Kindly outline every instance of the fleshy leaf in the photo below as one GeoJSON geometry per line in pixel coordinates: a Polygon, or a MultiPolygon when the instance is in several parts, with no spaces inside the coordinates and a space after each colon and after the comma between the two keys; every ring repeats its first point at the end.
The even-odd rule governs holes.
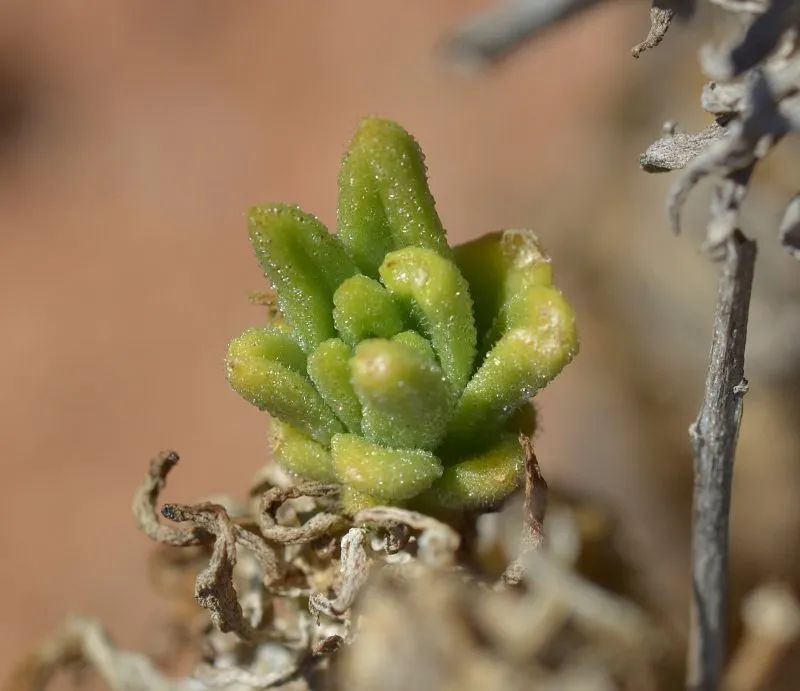
{"type": "Polygon", "coordinates": [[[365,339],[375,337],[388,339],[404,329],[404,319],[400,309],[394,299],[380,283],[364,275],[355,275],[344,281],[333,295],[334,308],[333,312],[334,324],[342,339],[350,345],[354,345],[365,339]]]}
{"type": "Polygon", "coordinates": [[[428,186],[424,158],[419,146],[412,136],[396,123],[369,117],[360,124],[343,162],[339,180],[339,235],[346,250],[363,273],[376,278],[385,254],[395,249],[411,246],[428,248],[444,256],[450,256],[450,250],[428,186]]]}
{"type": "Polygon", "coordinates": [[[339,339],[330,339],[320,344],[308,359],[308,373],[310,377],[323,399],[347,428],[350,432],[361,433],[361,406],[351,383],[350,368],[351,348],[339,339]]]}
{"type": "Polygon", "coordinates": [[[454,251],[455,261],[470,287],[470,293],[473,299],[476,328],[481,337],[482,353],[487,351],[499,335],[496,320],[506,306],[518,295],[531,285],[552,285],[552,265],[537,236],[532,231],[523,229],[510,229],[492,233],[456,247],[454,251]]]}
{"type": "Polygon", "coordinates": [[[332,236],[318,219],[294,206],[282,205],[269,205],[251,209],[249,216],[251,242],[264,273],[277,292],[280,311],[291,326],[305,352],[309,353],[322,341],[335,336],[332,312],[334,290],[347,278],[355,273],[355,268],[336,237],[332,236]]]}
{"type": "Polygon", "coordinates": [[[415,351],[423,358],[435,361],[436,357],[430,341],[416,331],[412,330],[408,330],[397,334],[391,340],[409,347],[415,351]]]}
{"type": "Polygon", "coordinates": [[[495,505],[516,489],[519,485],[524,463],[522,451],[516,436],[507,435],[500,442],[487,451],[445,467],[443,474],[429,489],[414,500],[414,505],[426,510],[444,509],[449,510],[470,510],[488,508],[495,505]]]}
{"type": "Polygon", "coordinates": [[[304,478],[321,482],[336,482],[336,476],[333,470],[331,455],[327,448],[312,439],[290,425],[273,419],[270,431],[270,442],[274,460],[280,464],[283,468],[304,478]]]}
{"type": "Polygon", "coordinates": [[[396,341],[374,339],[360,343],[350,364],[353,387],[363,408],[362,430],[365,437],[374,443],[404,448],[434,449],[442,440],[451,408],[448,391],[442,371],[433,359],[423,356],[411,347],[396,341]]]}
{"type": "Polygon", "coordinates": [[[341,501],[344,512],[352,516],[365,509],[380,506],[382,502],[378,499],[372,496],[358,491],[349,485],[344,485],[341,494],[341,501]]]}
{"type": "Polygon", "coordinates": [[[476,334],[468,285],[453,262],[430,250],[416,247],[408,247],[388,254],[380,269],[381,278],[390,292],[407,302],[413,318],[417,320],[421,331],[430,339],[452,392],[456,396],[462,392],[472,372],[476,346],[476,334]]]}
{"type": "Polygon", "coordinates": [[[258,345],[252,349],[245,348],[251,336],[245,333],[245,340],[236,339],[231,343],[226,364],[229,383],[238,393],[261,410],[268,410],[271,415],[292,425],[321,443],[327,444],[332,434],[343,431],[342,425],[307,378],[290,367],[275,360],[263,357],[259,354],[258,345]]]}
{"type": "Polygon", "coordinates": [[[507,307],[505,320],[508,329],[488,354],[467,386],[457,406],[448,431],[447,445],[465,446],[473,440],[491,435],[512,413],[548,383],[572,360],[578,349],[578,343],[573,310],[558,290],[552,287],[532,285],[507,307]]]}
{"type": "Polygon", "coordinates": [[[301,374],[306,372],[306,355],[287,330],[273,326],[266,327],[252,327],[245,330],[242,335],[232,341],[229,346],[228,355],[229,360],[241,358],[260,358],[274,361],[301,374]]]}
{"type": "Polygon", "coordinates": [[[339,480],[357,491],[382,500],[393,501],[407,499],[428,488],[442,473],[442,465],[438,458],[429,452],[417,449],[393,449],[372,443],[360,436],[349,434],[336,434],[332,439],[332,453],[334,469],[339,480]]]}

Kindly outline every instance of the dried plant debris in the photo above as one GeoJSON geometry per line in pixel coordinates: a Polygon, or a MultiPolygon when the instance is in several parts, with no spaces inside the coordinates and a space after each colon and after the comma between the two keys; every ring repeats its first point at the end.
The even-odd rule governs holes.
{"type": "Polygon", "coordinates": [[[8,691],[36,691],[45,689],[52,678],[60,669],[86,663],[93,667],[106,684],[115,691],[178,691],[179,686],[165,679],[145,656],[117,649],[99,624],[85,618],[72,618],[66,622],[60,631],[44,642],[23,662],[7,684],[8,691]]]}
{"type": "Polygon", "coordinates": [[[646,38],[630,50],[634,58],[638,58],[646,50],[651,49],[659,45],[665,36],[673,20],[677,16],[687,17],[693,13],[695,4],[694,0],[654,0],[650,10],[650,29],[646,38]]]}
{"type": "Polygon", "coordinates": [[[703,152],[709,145],[723,137],[728,131],[716,121],[697,133],[689,133],[679,132],[673,122],[665,126],[665,135],[652,143],[640,158],[640,165],[646,172],[666,172],[683,168],[699,154],[703,152]]]}
{"type": "Polygon", "coordinates": [[[472,19],[456,30],[447,47],[447,51],[457,63],[468,68],[480,67],[503,58],[542,31],[596,4],[600,0],[506,0],[472,19]]]}
{"type": "MultiPolygon", "coordinates": [[[[525,464],[525,497],[493,515],[490,552],[506,555],[504,576],[498,584],[476,564],[471,528],[460,515],[459,529],[429,515],[397,506],[369,506],[349,518],[342,513],[338,486],[316,483],[287,484],[287,477],[271,470],[253,487],[248,505],[225,499],[189,505],[170,503],[157,510],[160,493],[178,454],[160,453],[136,494],[135,514],[145,534],[164,540],[159,547],[158,582],[178,584],[194,578],[195,612],[209,612],[190,640],[195,658],[202,651],[203,661],[189,678],[170,678],[145,656],[116,649],[97,623],[76,618],[27,658],[7,688],[17,691],[44,690],[59,670],[92,668],[112,691],[184,691],[280,689],[287,691],[351,691],[414,688],[418,691],[506,689],[674,689],[678,641],[644,606],[626,578],[630,564],[608,570],[626,583],[613,585],[614,593],[583,575],[586,556],[597,553],[598,523],[586,521],[588,505],[569,503],[548,491],[529,438],[520,438],[525,464]],[[177,526],[159,523],[159,513],[177,526]]],[[[784,588],[769,586],[752,597],[745,611],[746,636],[729,674],[732,688],[747,688],[742,680],[767,679],[799,633],[796,599],[784,588]]]]}
{"type": "Polygon", "coordinates": [[[800,259],[800,192],[788,203],[779,230],[779,238],[782,245],[785,249],[797,259],[800,259]]]}
{"type": "MultiPolygon", "coordinates": [[[[800,4],[795,0],[707,0],[739,21],[729,38],[717,46],[706,45],[701,52],[701,63],[710,80],[702,90],[701,106],[716,119],[697,133],[683,133],[671,128],[640,156],[640,166],[647,172],[683,171],[668,195],[668,218],[675,233],[680,231],[681,213],[692,189],[705,177],[715,180],[704,247],[715,257],[724,256],[724,247],[739,224],[739,213],[757,163],[784,137],[800,130],[800,4]]],[[[458,30],[449,43],[450,53],[472,65],[481,65],[500,58],[548,27],[595,4],[590,0],[516,0],[488,10],[458,30]]],[[[688,18],[693,14],[697,0],[653,0],[650,11],[650,29],[646,38],[631,50],[634,58],[660,44],[675,18],[688,18]]],[[[800,258],[792,225],[791,206],[780,232],[781,242],[794,257],[800,258]]]]}
{"type": "MultiPolygon", "coordinates": [[[[741,16],[745,27],[743,33],[720,47],[706,46],[702,52],[702,63],[707,74],[712,80],[702,89],[701,106],[717,119],[710,126],[695,134],[669,133],[650,146],[639,161],[646,172],[682,169],[681,176],[673,185],[668,196],[668,214],[673,230],[679,233],[681,213],[691,191],[700,180],[709,176],[715,180],[704,247],[714,256],[722,256],[726,245],[739,225],[739,212],[758,162],[786,136],[800,130],[800,49],[798,45],[798,29],[800,25],[800,5],[790,0],[774,0],[770,3],[720,2],[725,10],[741,16]]],[[[793,255],[791,230],[788,235],[781,226],[780,240],[793,255]]]]}
{"type": "MultiPolygon", "coordinates": [[[[482,67],[502,59],[542,32],[559,23],[598,4],[601,0],[507,0],[469,20],[455,31],[447,45],[447,51],[457,64],[471,68],[482,67]]],[[[645,51],[660,44],[675,18],[686,19],[693,14],[696,0],[653,0],[650,11],[650,29],[645,39],[631,49],[632,56],[637,58],[645,51]]],[[[723,2],[736,0],[718,0],[723,2]]]]}
{"type": "Polygon", "coordinates": [[[523,522],[520,539],[519,556],[507,568],[503,574],[501,579],[504,585],[518,585],[522,579],[524,568],[521,560],[530,552],[538,549],[544,544],[544,521],[547,504],[548,488],[541,471],[533,446],[531,439],[522,435],[520,439],[525,461],[525,496],[523,514],[523,522]]]}
{"type": "Polygon", "coordinates": [[[635,606],[610,595],[574,575],[569,567],[552,563],[553,559],[538,552],[536,560],[525,556],[525,588],[496,592],[456,571],[419,569],[418,564],[402,564],[384,568],[374,576],[356,609],[361,621],[357,640],[344,650],[339,671],[340,687],[353,691],[376,689],[456,690],[505,689],[655,688],[654,676],[662,638],[646,615],[635,606]]]}

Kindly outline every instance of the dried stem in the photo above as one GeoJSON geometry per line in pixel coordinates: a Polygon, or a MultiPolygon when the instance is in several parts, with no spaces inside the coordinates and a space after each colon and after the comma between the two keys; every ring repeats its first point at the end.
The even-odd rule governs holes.
{"type": "Polygon", "coordinates": [[[519,440],[523,451],[525,466],[525,486],[524,515],[522,531],[520,541],[520,554],[508,567],[501,577],[501,583],[505,586],[512,586],[520,583],[524,574],[522,561],[526,554],[539,549],[544,544],[544,521],[547,504],[548,486],[542,474],[530,437],[521,434],[519,440]]]}
{"type": "Polygon", "coordinates": [[[756,251],[756,244],[737,230],[727,243],[727,255],[720,274],[710,361],[703,402],[696,421],[689,429],[695,456],[694,502],[692,536],[692,569],[693,589],[687,683],[688,689],[704,691],[718,688],[725,655],[728,589],[728,530],[733,464],[742,413],[742,398],[747,389],[744,373],[744,358],[748,317],[756,251]]]}
{"type": "Polygon", "coordinates": [[[460,27],[451,39],[448,49],[452,56],[462,64],[469,66],[482,66],[496,61],[506,56],[535,35],[554,24],[599,2],[599,0],[509,0],[496,7],[492,7],[460,27]]]}

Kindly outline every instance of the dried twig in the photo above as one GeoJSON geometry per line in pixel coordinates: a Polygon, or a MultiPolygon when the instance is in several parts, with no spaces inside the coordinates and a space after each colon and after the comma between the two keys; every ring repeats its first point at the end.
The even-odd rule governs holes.
{"type": "Polygon", "coordinates": [[[800,603],[789,587],[783,584],[772,583],[761,586],[747,597],[743,607],[744,635],[725,676],[724,691],[748,691],[767,688],[772,674],[781,658],[800,635],[800,603]]]}
{"type": "Polygon", "coordinates": [[[640,156],[640,165],[647,172],[664,172],[683,168],[694,158],[706,150],[709,145],[723,137],[727,131],[719,123],[715,122],[697,133],[669,132],[649,146],[645,152],[640,156]]]}
{"type": "Polygon", "coordinates": [[[541,472],[537,458],[534,451],[532,440],[527,435],[520,435],[520,444],[523,451],[525,467],[525,493],[523,526],[520,542],[520,554],[508,567],[501,577],[503,585],[516,585],[522,580],[523,572],[522,560],[527,553],[539,549],[544,541],[544,519],[546,511],[548,487],[541,472]]]}
{"type": "Polygon", "coordinates": [[[680,231],[680,214],[690,192],[699,181],[708,175],[717,175],[721,180],[712,207],[712,215],[709,225],[707,245],[713,249],[722,246],[734,229],[740,203],[745,193],[753,167],[790,129],[790,125],[780,112],[779,103],[780,95],[766,79],[762,73],[756,72],[749,81],[743,118],[732,122],[728,129],[728,135],[711,143],[703,152],[691,160],[681,177],[671,188],[668,201],[668,211],[675,233],[680,231]]]}
{"type": "Polygon", "coordinates": [[[742,398],[747,389],[744,373],[744,355],[756,246],[737,231],[728,242],[726,259],[720,275],[710,360],[704,399],[697,420],[689,429],[695,455],[695,472],[692,544],[693,600],[687,681],[689,689],[710,690],[718,687],[724,660],[727,619],[728,567],[728,524],[733,464],[742,412],[742,398]]]}
{"type": "Polygon", "coordinates": [[[80,661],[91,665],[112,691],[177,691],[178,685],[164,678],[144,655],[119,650],[115,647],[99,624],[85,618],[72,618],[65,623],[62,630],[46,641],[25,661],[11,679],[7,687],[11,691],[40,691],[45,689],[53,675],[60,669],[72,663],[80,661]]]}
{"type": "Polygon", "coordinates": [[[795,0],[771,0],[763,13],[757,14],[742,38],[719,49],[706,48],[701,54],[704,70],[712,77],[718,79],[728,79],[738,76],[762,63],[777,46],[789,26],[796,21],[800,11],[795,0]]]}
{"type": "MultiPolygon", "coordinates": [[[[223,688],[238,685],[253,689],[265,689],[281,687],[290,683],[302,681],[313,669],[317,665],[328,656],[336,652],[344,642],[341,636],[333,635],[325,639],[313,649],[304,654],[297,662],[280,671],[267,674],[260,674],[238,667],[225,668],[208,666],[200,668],[195,674],[196,678],[208,687],[215,688],[223,688]]],[[[311,688],[306,684],[301,688],[311,688]]],[[[299,688],[294,684],[293,691],[299,688]]]]}
{"type": "Polygon", "coordinates": [[[560,564],[545,550],[534,550],[523,556],[524,577],[533,589],[537,596],[552,600],[572,616],[578,626],[616,639],[632,649],[642,646],[643,642],[654,642],[660,638],[657,631],[642,611],[631,602],[608,592],[581,577],[572,570],[560,564]]]}
{"type": "Polygon", "coordinates": [[[653,0],[650,12],[650,21],[651,25],[647,37],[631,49],[631,53],[634,58],[638,58],[643,52],[659,45],[663,39],[676,15],[682,15],[686,16],[692,13],[694,9],[694,0],[653,0]]]}
{"type": "Polygon", "coordinates": [[[448,46],[448,52],[458,61],[467,66],[479,67],[503,58],[540,32],[558,22],[586,9],[599,2],[599,0],[508,0],[503,3],[486,11],[473,19],[456,31],[448,46]]]}
{"type": "Polygon", "coordinates": [[[779,228],[779,239],[783,247],[796,259],[800,260],[800,192],[788,203],[779,228]]]}

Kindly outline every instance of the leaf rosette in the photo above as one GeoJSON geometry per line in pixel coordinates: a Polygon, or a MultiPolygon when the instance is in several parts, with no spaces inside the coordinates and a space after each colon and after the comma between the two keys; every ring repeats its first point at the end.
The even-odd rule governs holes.
{"type": "Polygon", "coordinates": [[[436,512],[492,508],[519,486],[524,464],[518,434],[533,434],[536,419],[531,399],[571,361],[578,349],[573,309],[554,285],[551,262],[533,231],[505,229],[453,248],[449,246],[427,182],[424,157],[416,141],[401,126],[389,121],[371,118],[362,121],[344,159],[339,180],[338,234],[331,234],[317,218],[291,205],[273,204],[253,208],[249,214],[250,236],[257,259],[277,295],[279,312],[265,326],[250,328],[228,346],[227,377],[237,393],[272,416],[270,439],[274,457],[287,471],[307,479],[342,484],[345,507],[350,512],[375,504],[407,504],[436,512]]]}

